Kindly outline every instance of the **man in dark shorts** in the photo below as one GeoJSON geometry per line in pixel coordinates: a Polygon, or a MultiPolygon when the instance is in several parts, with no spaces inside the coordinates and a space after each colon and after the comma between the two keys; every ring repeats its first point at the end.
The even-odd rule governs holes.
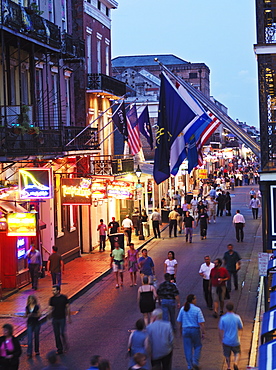
{"type": "Polygon", "coordinates": [[[231,370],[230,361],[231,351],[234,355],[234,370],[238,370],[238,366],[237,364],[240,352],[241,352],[240,345],[239,330],[242,330],[243,326],[242,320],[241,320],[240,316],[234,313],[234,306],[232,302],[228,302],[226,306],[227,312],[225,315],[220,318],[219,325],[219,334],[223,347],[223,353],[225,357],[227,365],[227,370],[231,370]]]}
{"type": "Polygon", "coordinates": [[[61,354],[68,349],[67,339],[65,331],[66,327],[66,316],[68,316],[69,323],[71,323],[70,310],[69,300],[66,295],[60,294],[60,286],[55,284],[52,288],[53,295],[49,301],[49,309],[48,318],[52,317],[52,323],[55,336],[56,345],[57,349],[57,354],[61,354]]]}
{"type": "Polygon", "coordinates": [[[51,272],[53,286],[54,285],[57,284],[60,286],[61,286],[61,271],[65,272],[64,271],[64,263],[63,263],[61,255],[58,253],[57,254],[58,248],[54,246],[52,248],[52,253],[49,257],[47,264],[47,270],[50,275],[51,272]]]}

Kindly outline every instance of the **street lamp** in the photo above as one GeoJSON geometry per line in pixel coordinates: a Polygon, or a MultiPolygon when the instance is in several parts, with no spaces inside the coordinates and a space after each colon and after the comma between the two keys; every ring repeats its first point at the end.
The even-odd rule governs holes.
{"type": "Polygon", "coordinates": [[[141,219],[141,198],[142,194],[143,194],[141,190],[142,186],[140,183],[140,178],[142,174],[142,170],[140,168],[138,164],[136,171],[135,171],[138,181],[136,193],[137,193],[139,204],[139,212],[140,216],[139,225],[139,240],[145,240],[145,238],[143,232],[143,227],[141,219]],[[139,191],[139,195],[138,193],[139,191]]]}

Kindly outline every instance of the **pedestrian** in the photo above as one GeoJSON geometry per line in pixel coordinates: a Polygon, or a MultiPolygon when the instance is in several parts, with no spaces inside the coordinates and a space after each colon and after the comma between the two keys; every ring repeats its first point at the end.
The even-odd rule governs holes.
{"type": "Polygon", "coordinates": [[[174,207],[178,207],[176,206],[181,205],[181,196],[178,191],[176,191],[173,197],[173,201],[174,207]]]}
{"type": "Polygon", "coordinates": [[[52,253],[49,257],[47,264],[47,270],[50,275],[51,273],[52,279],[52,285],[59,284],[57,285],[61,286],[61,272],[62,270],[64,274],[64,264],[61,256],[58,252],[57,254],[58,249],[55,245],[52,248],[52,253]]]}
{"type": "Polygon", "coordinates": [[[155,308],[155,304],[157,297],[157,295],[155,287],[149,284],[149,281],[148,276],[143,276],[142,286],[139,287],[138,292],[137,299],[139,306],[140,310],[144,317],[145,324],[148,325],[150,321],[151,315],[151,314],[155,308]]]}
{"type": "Polygon", "coordinates": [[[135,235],[137,236],[139,235],[140,227],[140,214],[138,209],[136,207],[131,217],[131,220],[133,224],[133,227],[135,231],[135,235]]]}
{"type": "Polygon", "coordinates": [[[197,210],[198,202],[196,197],[194,194],[193,198],[190,203],[192,212],[192,216],[195,217],[197,216],[197,210]]]}
{"type": "Polygon", "coordinates": [[[109,361],[105,359],[100,359],[98,367],[99,367],[99,370],[111,370],[111,367],[109,361]]]}
{"type": "Polygon", "coordinates": [[[100,251],[105,251],[106,240],[107,226],[103,223],[103,219],[100,219],[100,223],[97,228],[97,231],[99,231],[100,247],[100,251]]]}
{"type": "Polygon", "coordinates": [[[173,251],[169,251],[168,254],[168,258],[165,260],[164,265],[164,273],[169,273],[170,275],[170,280],[176,282],[177,265],[178,265],[177,261],[175,258],[175,254],[173,251]]]}
{"type": "Polygon", "coordinates": [[[159,303],[161,300],[161,306],[163,314],[163,320],[166,321],[170,321],[172,326],[173,330],[176,331],[175,316],[175,312],[176,306],[180,309],[180,305],[179,292],[177,288],[175,283],[171,282],[171,277],[170,273],[165,273],[164,277],[165,281],[164,282],[160,284],[159,288],[157,290],[157,294],[159,299],[159,303]]]}
{"type": "Polygon", "coordinates": [[[39,356],[39,340],[40,324],[39,319],[41,315],[40,308],[38,304],[37,299],[34,295],[29,295],[27,299],[27,304],[25,308],[25,316],[27,319],[27,335],[28,341],[27,356],[28,358],[32,358],[33,345],[33,335],[34,337],[34,343],[35,355],[39,356]]]}
{"type": "Polygon", "coordinates": [[[140,367],[134,367],[137,363],[137,358],[134,356],[138,353],[143,354],[143,356],[147,361],[144,362],[143,368],[147,370],[150,369],[149,353],[150,353],[149,343],[149,339],[148,334],[145,329],[145,324],[144,319],[141,318],[136,321],[135,326],[136,329],[131,332],[128,342],[128,351],[130,358],[129,365],[130,369],[140,369],[140,367]]]}
{"type": "Polygon", "coordinates": [[[153,282],[153,277],[155,274],[154,262],[153,262],[152,258],[148,256],[148,252],[146,248],[145,248],[143,249],[142,250],[142,255],[138,260],[138,266],[140,270],[141,280],[143,283],[143,277],[146,276],[147,276],[149,280],[149,284],[152,284],[153,282]]]}
{"type": "Polygon", "coordinates": [[[156,366],[158,369],[167,370],[171,370],[172,363],[173,347],[173,343],[174,337],[172,328],[171,323],[166,321],[162,320],[162,309],[155,309],[152,313],[152,322],[147,327],[147,331],[149,335],[149,340],[151,348],[151,361],[152,367],[156,366]]]}
{"type": "Polygon", "coordinates": [[[157,209],[155,208],[153,213],[151,214],[152,226],[155,238],[160,238],[160,230],[159,225],[162,225],[161,216],[157,209]]]}
{"type": "Polygon", "coordinates": [[[205,320],[202,312],[200,308],[196,306],[196,296],[193,294],[188,294],[184,307],[181,308],[178,315],[177,320],[180,324],[180,330],[182,330],[183,344],[185,356],[188,365],[188,369],[199,370],[199,362],[202,346],[202,338],[204,338],[205,331],[204,324],[205,320]]]}
{"type": "Polygon", "coordinates": [[[119,288],[119,275],[120,273],[121,285],[123,288],[123,278],[125,259],[125,254],[124,250],[120,248],[119,242],[115,242],[114,245],[115,245],[115,249],[111,252],[110,257],[111,257],[110,264],[110,268],[112,268],[116,278],[116,288],[119,288]]]}
{"type": "Polygon", "coordinates": [[[148,237],[150,236],[148,220],[148,214],[147,216],[146,210],[142,210],[140,222],[141,222],[141,228],[143,228],[143,235],[147,236],[148,237]]]}
{"type": "Polygon", "coordinates": [[[18,370],[19,366],[19,357],[21,356],[22,352],[19,340],[13,334],[13,326],[7,323],[3,325],[3,336],[0,337],[0,370],[18,370]]]}
{"type": "Polygon", "coordinates": [[[253,209],[252,210],[253,219],[258,219],[258,213],[259,209],[261,206],[260,200],[257,198],[256,194],[254,194],[252,199],[251,199],[249,204],[249,208],[253,209]]]}
{"type": "Polygon", "coordinates": [[[169,220],[169,236],[171,239],[172,231],[173,229],[174,231],[174,237],[177,237],[177,219],[179,215],[179,214],[176,210],[176,208],[171,211],[170,212],[168,216],[169,220]]]}
{"type": "Polygon", "coordinates": [[[131,242],[131,236],[133,227],[133,223],[131,219],[130,221],[129,215],[126,215],[126,217],[122,222],[122,226],[125,233],[127,237],[127,243],[128,247],[131,242]]]}
{"type": "Polygon", "coordinates": [[[37,290],[38,286],[38,282],[39,272],[42,268],[42,262],[41,253],[36,249],[34,244],[31,244],[29,249],[26,253],[24,258],[28,260],[28,266],[31,278],[32,288],[32,289],[37,290]]]}
{"type": "Polygon", "coordinates": [[[200,212],[198,216],[197,222],[197,226],[199,222],[200,227],[200,231],[201,239],[202,240],[207,238],[207,230],[209,219],[209,217],[204,208],[202,208],[201,207],[200,212]]]}
{"type": "Polygon", "coordinates": [[[223,190],[220,194],[219,192],[217,199],[216,197],[217,205],[217,212],[216,216],[218,217],[218,216],[222,217],[223,216],[223,212],[225,208],[225,203],[226,199],[225,198],[225,194],[223,190]]]}
{"type": "Polygon", "coordinates": [[[231,370],[231,361],[230,359],[232,351],[234,355],[234,370],[238,370],[238,364],[237,366],[239,356],[241,351],[240,346],[239,330],[243,330],[243,324],[240,316],[234,313],[234,306],[232,302],[227,302],[226,307],[227,313],[220,318],[219,325],[219,335],[223,348],[223,353],[225,357],[227,365],[227,370],[231,370]]]}
{"type": "Polygon", "coordinates": [[[238,290],[238,278],[237,273],[240,269],[241,265],[241,258],[238,252],[234,251],[234,248],[232,244],[228,244],[227,247],[228,251],[225,252],[223,258],[224,264],[229,274],[229,278],[227,281],[227,288],[230,293],[231,291],[231,276],[233,276],[235,290],[238,290]]]}
{"type": "Polygon", "coordinates": [[[108,223],[109,234],[113,234],[118,233],[118,230],[120,226],[119,227],[119,223],[115,220],[115,217],[112,217],[112,221],[108,223]]]}
{"type": "Polygon", "coordinates": [[[217,202],[216,202],[214,197],[211,197],[208,203],[208,207],[209,221],[210,221],[210,223],[213,218],[213,222],[216,223],[216,208],[217,202]]]}
{"type": "Polygon", "coordinates": [[[219,257],[214,261],[215,267],[211,270],[210,277],[210,287],[213,301],[214,309],[213,317],[217,318],[218,316],[218,310],[220,304],[220,316],[224,315],[223,314],[224,302],[226,291],[226,282],[229,278],[229,274],[227,270],[223,267],[222,266],[222,261],[219,257]]]}
{"type": "Polygon", "coordinates": [[[133,357],[134,362],[136,363],[127,370],[147,370],[148,368],[147,366],[146,368],[147,356],[145,354],[137,352],[133,357]]]}
{"type": "Polygon", "coordinates": [[[71,323],[70,308],[69,300],[67,296],[60,293],[60,286],[55,284],[52,288],[53,295],[49,301],[49,309],[48,318],[52,317],[52,322],[57,350],[56,354],[61,354],[68,350],[68,342],[66,334],[66,317],[68,317],[68,322],[71,323]]]}
{"type": "Polygon", "coordinates": [[[211,292],[209,287],[210,285],[210,275],[211,271],[215,266],[215,264],[211,262],[209,254],[204,257],[204,261],[206,261],[202,264],[201,265],[199,271],[200,276],[203,278],[203,288],[204,296],[207,306],[210,310],[212,310],[212,306],[213,304],[211,292]]]}
{"type": "Polygon", "coordinates": [[[229,192],[227,190],[225,197],[225,202],[226,216],[231,216],[231,197],[229,192]]]}
{"type": "Polygon", "coordinates": [[[91,358],[90,362],[91,366],[86,370],[99,370],[98,366],[100,358],[100,356],[98,355],[93,355],[91,358]]]}
{"type": "Polygon", "coordinates": [[[256,196],[256,193],[254,189],[255,188],[251,188],[250,193],[249,191],[250,198],[251,200],[254,196],[255,194],[256,196]]]}
{"type": "Polygon", "coordinates": [[[194,218],[190,213],[189,211],[186,211],[186,213],[184,217],[184,222],[185,232],[186,242],[188,242],[188,238],[189,238],[189,242],[192,243],[193,232],[194,224],[194,218]]]}
{"type": "Polygon", "coordinates": [[[42,369],[43,370],[56,370],[54,369],[61,370],[68,370],[68,368],[60,364],[56,353],[55,351],[50,351],[49,353],[48,351],[46,358],[48,362],[48,366],[42,369]]]}
{"type": "Polygon", "coordinates": [[[241,241],[242,243],[244,239],[244,234],[245,220],[243,215],[241,213],[240,215],[240,210],[237,210],[235,215],[233,217],[233,223],[235,227],[236,232],[236,236],[237,242],[241,241]]]}
{"type": "Polygon", "coordinates": [[[130,287],[135,286],[137,286],[137,279],[138,263],[139,251],[134,249],[134,244],[132,243],[130,243],[129,249],[127,253],[126,262],[126,266],[128,270],[130,273],[131,282],[130,287]]]}
{"type": "Polygon", "coordinates": [[[177,217],[177,226],[179,234],[181,234],[182,230],[183,218],[183,210],[180,204],[179,204],[176,209],[176,213],[177,211],[179,215],[177,217]]]}

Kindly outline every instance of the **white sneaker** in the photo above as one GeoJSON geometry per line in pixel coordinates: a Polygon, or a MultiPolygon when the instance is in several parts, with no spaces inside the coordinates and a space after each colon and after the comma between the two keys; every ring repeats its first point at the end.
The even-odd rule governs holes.
{"type": "Polygon", "coordinates": [[[216,223],[216,220],[214,220],[214,223],[216,223]]]}

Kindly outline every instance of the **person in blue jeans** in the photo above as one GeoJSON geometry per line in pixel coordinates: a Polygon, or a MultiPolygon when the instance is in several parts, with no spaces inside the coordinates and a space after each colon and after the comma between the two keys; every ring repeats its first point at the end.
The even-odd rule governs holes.
{"type": "Polygon", "coordinates": [[[33,295],[29,295],[27,299],[27,304],[25,310],[25,316],[27,319],[27,334],[28,340],[27,357],[30,358],[32,357],[33,347],[33,335],[34,337],[35,351],[35,355],[39,355],[39,340],[40,324],[39,319],[41,315],[40,310],[40,306],[38,305],[37,298],[33,295]]]}
{"type": "Polygon", "coordinates": [[[184,307],[181,308],[178,315],[177,320],[180,324],[182,331],[184,352],[189,369],[199,370],[199,362],[202,346],[202,339],[205,333],[204,324],[205,320],[202,312],[200,308],[196,306],[196,297],[193,293],[187,296],[187,298],[184,307]]]}
{"type": "Polygon", "coordinates": [[[157,289],[157,293],[158,297],[161,302],[161,306],[163,314],[163,320],[166,321],[170,321],[173,329],[175,332],[176,330],[175,315],[175,311],[176,305],[176,303],[179,309],[180,307],[179,292],[177,288],[175,283],[171,282],[171,276],[169,273],[165,273],[164,277],[165,281],[164,282],[160,284],[159,288],[157,289]]]}

